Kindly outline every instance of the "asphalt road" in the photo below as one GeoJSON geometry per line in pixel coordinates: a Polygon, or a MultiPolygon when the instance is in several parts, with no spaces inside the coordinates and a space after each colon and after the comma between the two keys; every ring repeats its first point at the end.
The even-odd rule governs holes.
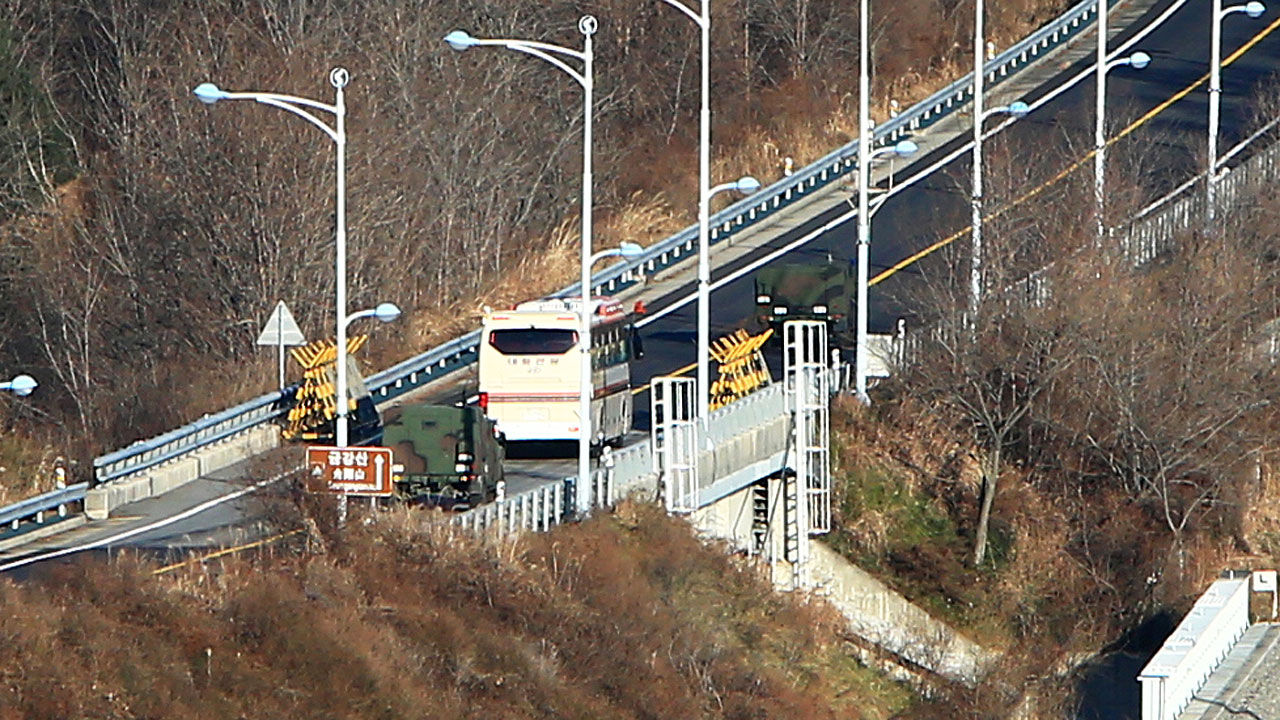
{"type": "MultiPolygon", "coordinates": [[[[1109,74],[1111,133],[1144,115],[1208,72],[1209,3],[1192,0],[1135,47],[1153,55],[1152,65],[1141,72],[1121,68],[1109,74]]],[[[961,153],[949,166],[890,198],[875,215],[870,272],[873,276],[968,225],[969,154],[961,153]]],[[[1158,197],[1198,172],[1207,134],[1207,92],[1203,85],[1155,116],[1110,151],[1117,158],[1128,152],[1144,156],[1142,176],[1134,178],[1149,198],[1158,197]]],[[[1252,130],[1251,96],[1267,84],[1280,64],[1280,32],[1270,32],[1280,21],[1280,8],[1270,8],[1260,20],[1236,14],[1223,21],[1223,57],[1261,33],[1267,33],[1250,51],[1223,71],[1221,148],[1223,152],[1252,130]]],[[[1026,118],[1011,125],[991,147],[1006,143],[1014,157],[1055,158],[1065,165],[1070,157],[1078,157],[1092,143],[1093,85],[1091,76],[1026,118]]],[[[688,300],[696,288],[688,281],[648,304],[655,313],[676,303],[684,304],[641,327],[647,356],[633,365],[633,385],[644,386],[652,376],[666,374],[695,362],[696,305],[688,300]]],[[[243,486],[247,478],[262,477],[235,467],[163,496],[127,506],[119,517],[23,549],[22,555],[46,548],[67,547],[77,538],[100,539],[200,503],[243,486]]],[[[243,518],[269,515],[269,492],[266,500],[243,499],[225,503],[183,520],[130,537],[126,544],[147,548],[207,547],[233,543],[246,535],[243,518]]],[[[949,252],[942,251],[871,288],[870,331],[890,332],[899,316],[912,314],[911,291],[923,272],[940,272],[949,252]]],[[[712,336],[717,337],[753,323],[754,291],[749,273],[712,291],[712,336]]],[[[713,272],[713,283],[821,228],[851,209],[843,199],[834,199],[812,217],[713,272]]],[[[571,447],[512,461],[508,467],[508,494],[573,473],[571,447]]],[[[848,221],[787,254],[786,261],[853,262],[856,226],[848,221]]],[[[899,184],[968,142],[965,136],[938,147],[920,143],[928,151],[894,173],[899,184]]],[[[414,399],[453,400],[467,396],[475,378],[465,371],[414,399]]],[[[1091,64],[1092,54],[1085,56],[1021,98],[1031,102],[1091,64]]],[[[1173,3],[1159,2],[1111,42],[1113,49],[1173,3]]],[[[648,397],[636,397],[637,429],[648,429],[648,397]]],[[[992,182],[986,199],[989,210],[1003,201],[992,182]]],[[[275,462],[284,462],[302,449],[288,448],[277,452],[275,462]]],[[[1087,30],[1078,43],[1092,44],[1094,38],[1087,30]]],[[[777,366],[779,352],[771,349],[771,365],[777,366]]]]}
{"type": "MultiPolygon", "coordinates": [[[[1141,71],[1118,67],[1108,75],[1109,136],[1139,119],[1208,72],[1211,10],[1208,2],[1191,1],[1135,46],[1153,56],[1152,65],[1141,71]]],[[[966,151],[937,173],[907,191],[890,197],[874,217],[869,273],[873,277],[919,251],[969,225],[970,154],[966,151]]],[[[1132,179],[1150,200],[1156,199],[1199,172],[1207,143],[1207,82],[1141,125],[1129,138],[1108,150],[1113,159],[1127,154],[1142,157],[1143,175],[1132,179]]],[[[1260,19],[1250,19],[1238,12],[1223,21],[1223,58],[1263,32],[1264,38],[1222,72],[1220,154],[1224,152],[1259,126],[1252,116],[1255,93],[1276,85],[1273,73],[1280,69],[1280,32],[1271,32],[1280,14],[1274,3],[1260,19]]],[[[1035,161],[1067,164],[1091,148],[1094,118],[1093,75],[1005,130],[999,141],[987,140],[987,148],[1006,144],[1015,158],[1024,153],[1035,161]]],[[[754,290],[750,273],[720,287],[713,286],[751,260],[788,244],[850,210],[847,203],[839,200],[798,228],[773,239],[752,256],[713,271],[711,337],[719,337],[740,327],[753,328],[754,290]]],[[[638,386],[696,361],[696,303],[688,303],[642,329],[647,356],[633,367],[633,383],[638,386]]],[[[911,298],[923,272],[946,272],[940,263],[948,253],[943,252],[895,275],[870,289],[869,328],[872,333],[891,333],[898,317],[915,313],[911,298]]],[[[790,262],[855,262],[856,225],[852,219],[787,255],[790,262]]],[[[935,148],[894,173],[899,183],[969,142],[967,136],[935,148]]],[[[1090,55],[1062,69],[1052,81],[1022,97],[1031,103],[1092,64],[1090,55]]],[[[1160,2],[1108,45],[1113,49],[1168,8],[1171,2],[1160,2]]],[[[692,282],[675,290],[653,307],[661,308],[696,291],[692,282]]],[[[986,210],[1012,198],[995,195],[997,183],[988,180],[986,210]]],[[[649,426],[647,404],[637,402],[637,429],[649,426]]],[[[1092,45],[1096,36],[1087,30],[1081,40],[1092,45]]],[[[779,352],[774,348],[769,364],[777,367],[779,352]]],[[[987,158],[983,169],[990,171],[995,163],[987,158]]]]}

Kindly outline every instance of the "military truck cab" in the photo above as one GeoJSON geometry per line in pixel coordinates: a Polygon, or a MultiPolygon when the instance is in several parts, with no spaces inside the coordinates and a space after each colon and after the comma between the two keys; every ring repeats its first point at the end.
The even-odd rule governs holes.
{"type": "Polygon", "coordinates": [[[840,335],[849,331],[856,300],[856,281],[850,268],[846,263],[831,262],[820,264],[782,264],[769,266],[758,271],[754,279],[757,311],[756,316],[761,329],[772,328],[777,338],[782,338],[782,324],[789,320],[825,320],[832,335],[840,335]]]}
{"type": "Polygon", "coordinates": [[[392,449],[395,463],[393,476],[396,496],[402,500],[431,504],[458,510],[467,509],[494,500],[503,477],[504,446],[494,424],[479,407],[417,404],[390,408],[383,416],[382,444],[392,449]]]}

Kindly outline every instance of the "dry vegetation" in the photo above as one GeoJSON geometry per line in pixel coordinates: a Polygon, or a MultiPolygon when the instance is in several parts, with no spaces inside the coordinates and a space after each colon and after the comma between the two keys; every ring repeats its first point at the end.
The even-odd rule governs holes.
{"type": "Polygon", "coordinates": [[[222,718],[249,717],[316,718],[885,718],[906,704],[910,694],[842,658],[834,622],[819,606],[798,605],[771,592],[766,581],[718,548],[703,546],[684,525],[653,507],[623,507],[618,513],[545,535],[493,542],[451,532],[420,512],[396,512],[327,542],[327,552],[278,550],[262,558],[221,560],[211,567],[153,576],[149,564],[122,559],[105,565],[95,561],[59,568],[37,582],[0,581],[0,603],[24,611],[1,617],[3,680],[0,716],[31,718],[222,718]]]}
{"type": "MultiPolygon", "coordinates": [[[[328,100],[327,70],[338,63],[351,69],[348,180],[351,308],[393,299],[407,311],[404,322],[378,330],[371,365],[403,358],[471,324],[479,308],[561,287],[574,272],[581,108],[579,88],[550,68],[512,52],[453,53],[440,39],[451,28],[576,45],[576,17],[585,10],[599,16],[595,160],[598,244],[657,239],[692,220],[696,182],[696,32],[689,21],[660,2],[547,3],[524,0],[478,4],[446,0],[378,0],[358,8],[299,0],[183,2],[5,0],[0,6],[0,81],[6,89],[0,114],[0,344],[3,367],[31,372],[42,382],[39,395],[16,407],[2,397],[4,433],[22,429],[26,446],[47,445],[80,461],[77,474],[86,475],[88,457],[269,389],[274,374],[271,354],[252,346],[260,324],[278,299],[287,300],[310,337],[324,336],[332,310],[333,159],[323,135],[274,109],[246,104],[203,106],[190,95],[193,85],[211,79],[228,88],[274,90],[328,100]]],[[[849,82],[857,51],[853,5],[829,0],[736,0],[714,5],[715,175],[777,178],[785,155],[801,164],[848,140],[856,100],[849,82]]],[[[878,116],[891,97],[905,104],[962,74],[972,6],[937,0],[914,0],[873,17],[878,116]]],[[[1054,0],[1007,0],[989,9],[992,39],[1003,46],[1061,8],[1054,0]]],[[[37,453],[22,459],[21,476],[47,477],[37,453]]]]}
{"type": "MultiPolygon", "coordinates": [[[[1079,176],[1012,209],[988,227],[992,253],[983,278],[987,289],[976,324],[965,320],[968,286],[950,275],[955,262],[941,264],[903,290],[928,297],[924,306],[951,309],[929,319],[912,364],[879,390],[873,411],[848,403],[838,410],[839,469],[835,547],[941,617],[957,624],[985,645],[1008,651],[1001,667],[964,706],[981,718],[988,704],[1031,692],[1061,700],[1071,696],[1071,678],[1061,674],[1069,657],[1103,648],[1155,611],[1186,606],[1224,567],[1268,567],[1280,562],[1274,511],[1278,497],[1273,457],[1280,414],[1275,362],[1280,312],[1280,203],[1265,189],[1231,210],[1212,231],[1194,230],[1176,238],[1180,251],[1137,269],[1113,245],[1095,246],[1090,222],[1064,225],[1059,218],[1088,217],[1087,178],[1079,176]],[[1029,269],[1051,264],[1044,277],[1053,294],[1041,303],[1018,282],[1029,269]]],[[[1141,189],[1128,187],[1120,195],[1142,197],[1141,189]]]]}

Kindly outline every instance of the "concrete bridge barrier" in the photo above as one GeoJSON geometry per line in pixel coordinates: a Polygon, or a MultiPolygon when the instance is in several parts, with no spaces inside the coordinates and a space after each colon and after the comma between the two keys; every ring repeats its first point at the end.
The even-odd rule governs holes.
{"type": "Polygon", "coordinates": [[[227,439],[157,466],[144,473],[104,483],[86,492],[84,504],[86,516],[93,520],[107,519],[112,511],[123,505],[165,493],[192,481],[279,446],[281,441],[278,428],[273,423],[250,428],[227,439]]]}

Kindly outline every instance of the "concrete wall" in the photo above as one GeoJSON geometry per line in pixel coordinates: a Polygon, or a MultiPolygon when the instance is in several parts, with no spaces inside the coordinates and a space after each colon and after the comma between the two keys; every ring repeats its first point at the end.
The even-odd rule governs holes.
{"type": "Polygon", "coordinates": [[[698,532],[728,542],[736,551],[752,553],[752,490],[748,486],[716,502],[699,509],[690,514],[689,521],[698,532]]]}
{"type": "Polygon", "coordinates": [[[972,686],[983,676],[985,667],[996,657],[906,599],[820,542],[811,542],[809,575],[818,591],[843,614],[856,635],[949,679],[972,686]]]}
{"type": "MultiPolygon", "coordinates": [[[[762,562],[768,563],[773,584],[781,589],[806,588],[823,597],[842,613],[855,635],[917,665],[951,680],[972,686],[982,677],[985,668],[996,656],[963,636],[847,560],[816,539],[808,538],[806,547],[796,551],[807,558],[807,567],[800,567],[787,560],[785,544],[784,482],[771,478],[768,482],[768,534],[760,555],[762,562]]],[[[748,486],[692,513],[689,520],[700,533],[728,542],[736,551],[754,552],[752,532],[752,489],[748,486]]]]}
{"type": "Polygon", "coordinates": [[[92,520],[106,519],[112,511],[126,504],[159,495],[248,458],[278,447],[281,441],[278,427],[269,424],[256,427],[156,467],[145,473],[106,483],[88,491],[85,500],[85,514],[92,520]]]}

